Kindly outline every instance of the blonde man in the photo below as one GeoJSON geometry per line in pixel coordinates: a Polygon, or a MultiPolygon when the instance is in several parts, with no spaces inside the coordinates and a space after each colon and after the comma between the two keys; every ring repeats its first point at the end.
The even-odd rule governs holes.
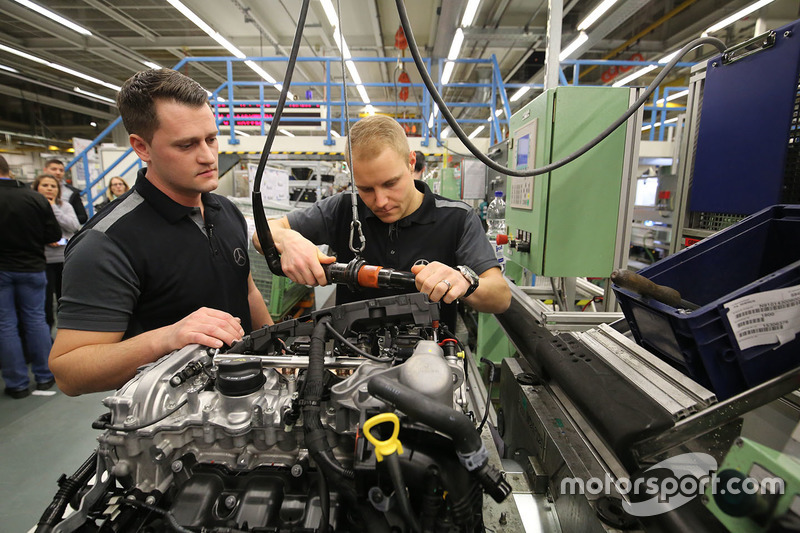
{"type": "MultiPolygon", "coordinates": [[[[362,256],[368,263],[413,272],[416,276],[416,289],[430,296],[432,301],[443,303],[442,318],[452,331],[455,325],[456,300],[461,299],[478,311],[496,313],[504,312],[510,304],[510,291],[477,216],[467,204],[435,195],[422,181],[415,181],[412,174],[417,156],[409,147],[403,128],[392,118],[376,115],[357,122],[351,130],[353,176],[358,190],[358,213],[367,244],[362,256]]],[[[337,261],[348,262],[355,256],[348,245],[352,215],[350,195],[344,192],[325,199],[305,210],[292,212],[287,216],[269,223],[279,252],[284,273],[295,282],[311,285],[326,285],[326,279],[321,264],[337,261]],[[322,254],[314,244],[329,244],[337,258],[322,254]]],[[[340,285],[337,289],[337,304],[396,294],[403,291],[368,289],[354,292],[340,285]]]]}

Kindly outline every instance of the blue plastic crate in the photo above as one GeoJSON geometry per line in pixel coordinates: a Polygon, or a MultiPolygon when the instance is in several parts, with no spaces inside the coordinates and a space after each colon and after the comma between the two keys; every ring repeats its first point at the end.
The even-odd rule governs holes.
{"type": "Polygon", "coordinates": [[[614,290],[637,342],[715,392],[720,399],[725,399],[790,369],[800,365],[800,335],[782,345],[761,345],[741,350],[729,322],[724,304],[744,296],[800,284],[800,205],[778,205],[763,210],[720,232],[682,251],[639,271],[641,275],[660,285],[678,289],[683,299],[698,305],[698,309],[688,312],[644,297],[615,285],[614,290]]]}

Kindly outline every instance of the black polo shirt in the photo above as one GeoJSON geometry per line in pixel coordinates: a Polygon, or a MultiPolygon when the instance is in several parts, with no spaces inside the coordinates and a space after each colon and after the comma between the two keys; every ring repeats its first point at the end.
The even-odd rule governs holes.
{"type": "Polygon", "coordinates": [[[247,294],[249,267],[246,221],[237,208],[226,198],[210,193],[203,193],[204,220],[199,208],[186,207],[175,202],[148,181],[143,168],[130,191],[96,216],[71,240],[66,250],[62,294],[58,316],[59,327],[86,331],[124,331],[127,338],[177,322],[201,307],[209,307],[225,311],[241,319],[243,329],[248,333],[252,328],[247,294]]]}
{"type": "MultiPolygon", "coordinates": [[[[367,245],[361,256],[370,264],[407,271],[419,260],[438,261],[452,267],[467,265],[480,275],[490,268],[499,266],[478,217],[469,205],[433,194],[425,183],[415,179],[414,185],[424,194],[422,203],[417,210],[397,222],[389,224],[382,222],[358,197],[358,213],[367,245]]],[[[339,262],[349,262],[354,256],[348,245],[352,215],[352,201],[350,193],[345,192],[327,198],[304,210],[294,211],[288,214],[289,226],[316,244],[328,244],[336,255],[339,262]]],[[[341,284],[337,289],[337,304],[397,294],[402,294],[402,290],[361,289],[356,293],[341,284]]],[[[442,308],[442,317],[451,329],[455,329],[456,306],[444,304],[442,308]]]]}

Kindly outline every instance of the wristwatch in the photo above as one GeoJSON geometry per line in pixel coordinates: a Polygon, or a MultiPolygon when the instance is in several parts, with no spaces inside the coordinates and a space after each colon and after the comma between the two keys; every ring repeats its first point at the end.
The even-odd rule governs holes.
{"type": "Polygon", "coordinates": [[[462,298],[468,297],[478,288],[479,284],[479,278],[477,274],[469,267],[464,265],[460,265],[456,267],[471,285],[463,295],[462,298]]]}

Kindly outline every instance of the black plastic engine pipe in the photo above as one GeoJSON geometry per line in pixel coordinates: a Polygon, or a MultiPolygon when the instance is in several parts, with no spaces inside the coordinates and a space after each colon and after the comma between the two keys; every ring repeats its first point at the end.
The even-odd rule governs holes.
{"type": "Polygon", "coordinates": [[[95,474],[97,465],[97,451],[95,450],[92,454],[78,469],[72,476],[59,482],[59,489],[52,501],[42,515],[37,525],[35,533],[49,533],[54,531],[54,526],[58,524],[61,520],[65,510],[70,501],[78,492],[83,487],[87,484],[91,477],[95,474]]]}
{"type": "Polygon", "coordinates": [[[490,496],[498,502],[502,501],[511,493],[511,487],[499,472],[488,463],[488,456],[480,436],[470,420],[465,415],[438,403],[406,386],[381,376],[374,376],[368,383],[368,390],[370,394],[392,405],[414,420],[423,423],[448,436],[453,440],[461,462],[478,480],[490,496]],[[469,468],[465,463],[464,458],[470,458],[474,464],[469,468]]]}
{"type": "Polygon", "coordinates": [[[351,480],[355,478],[354,470],[343,467],[334,456],[328,442],[326,432],[321,422],[320,413],[320,403],[324,388],[324,352],[327,329],[326,325],[331,319],[327,316],[320,319],[315,326],[311,336],[308,366],[303,397],[304,403],[303,410],[305,443],[310,455],[323,470],[340,478],[351,480]]]}

